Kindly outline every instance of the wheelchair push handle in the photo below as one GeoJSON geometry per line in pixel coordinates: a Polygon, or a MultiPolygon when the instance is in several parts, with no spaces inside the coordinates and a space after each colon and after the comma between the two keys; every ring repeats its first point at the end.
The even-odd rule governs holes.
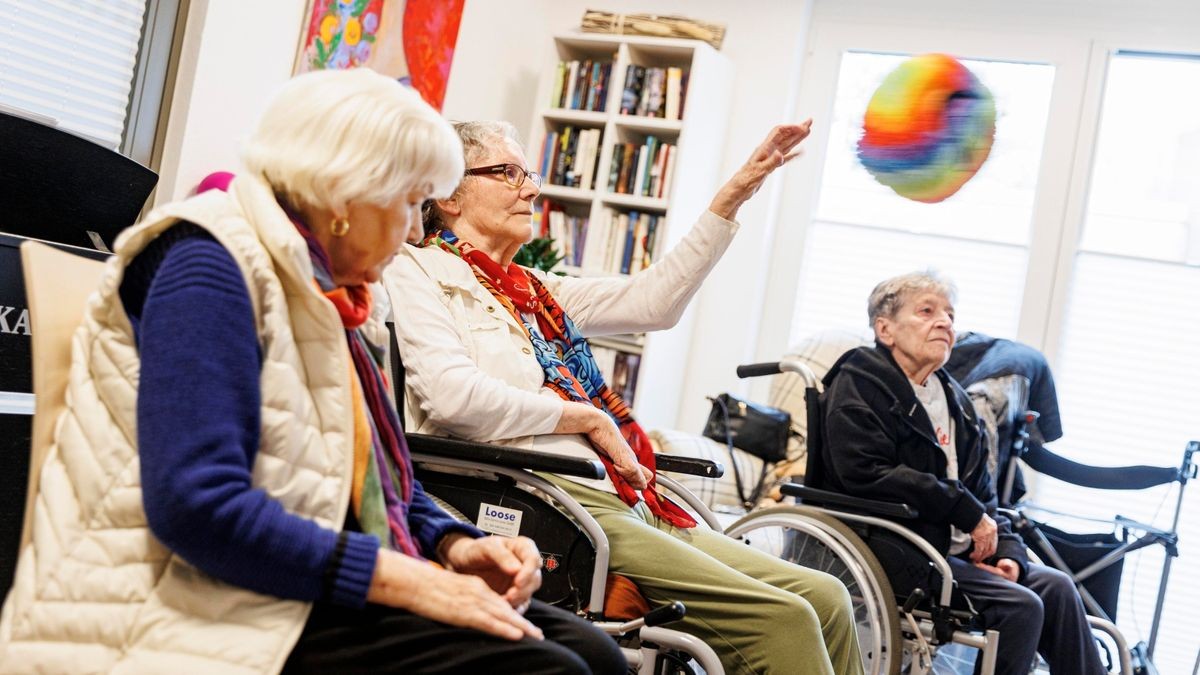
{"type": "Polygon", "coordinates": [[[774,362],[764,362],[737,366],[736,373],[739,378],[759,377],[787,372],[795,373],[801,376],[805,382],[806,387],[811,388],[816,387],[817,379],[811,369],[802,361],[790,359],[785,359],[774,362]]]}
{"type": "Polygon", "coordinates": [[[780,362],[763,362],[738,366],[736,370],[737,376],[744,379],[747,378],[765,376],[781,373],[780,362]]]}

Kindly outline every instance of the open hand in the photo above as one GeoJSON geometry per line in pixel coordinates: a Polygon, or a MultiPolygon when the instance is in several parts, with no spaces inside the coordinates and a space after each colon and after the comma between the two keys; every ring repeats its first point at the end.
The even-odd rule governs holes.
{"type": "Polygon", "coordinates": [[[527,537],[514,537],[491,536],[480,538],[473,538],[460,534],[451,534],[454,540],[438,548],[444,553],[442,562],[455,572],[476,576],[484,580],[493,591],[500,593],[511,606],[521,613],[527,608],[532,595],[541,585],[541,557],[535,543],[527,537]]]}
{"type": "Polygon", "coordinates": [[[809,135],[813,120],[809,119],[799,124],[780,125],[773,128],[762,143],[756,148],[746,162],[718,191],[710,205],[710,210],[717,215],[728,220],[733,220],[740,205],[754,195],[771,173],[788,162],[800,153],[794,148],[809,135]]]}
{"type": "Polygon", "coordinates": [[[505,597],[496,592],[480,577],[446,570],[426,562],[386,549],[380,549],[367,598],[369,602],[405,609],[420,616],[451,625],[475,629],[502,638],[515,641],[528,637],[540,640],[544,638],[542,631],[513,608],[505,597]]]}

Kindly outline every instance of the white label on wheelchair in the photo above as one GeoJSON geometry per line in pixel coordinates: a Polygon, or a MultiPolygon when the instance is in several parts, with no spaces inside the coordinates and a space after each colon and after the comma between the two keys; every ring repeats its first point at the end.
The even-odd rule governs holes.
{"type": "Polygon", "coordinates": [[[483,531],[507,537],[516,537],[519,533],[522,514],[519,510],[505,508],[484,502],[480,504],[480,509],[476,524],[483,531]]]}

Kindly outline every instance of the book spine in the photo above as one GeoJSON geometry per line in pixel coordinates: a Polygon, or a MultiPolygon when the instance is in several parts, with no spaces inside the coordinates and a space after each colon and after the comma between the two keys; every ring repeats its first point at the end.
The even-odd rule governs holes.
{"type": "Polygon", "coordinates": [[[639,149],[635,169],[634,184],[630,194],[640,196],[643,194],[646,171],[646,167],[648,163],[647,153],[648,145],[644,144],[639,149]]]}
{"type": "Polygon", "coordinates": [[[621,161],[623,154],[623,146],[620,144],[614,144],[609,170],[609,174],[607,190],[611,193],[617,193],[618,189],[621,161]]]}
{"type": "Polygon", "coordinates": [[[564,96],[563,108],[571,108],[575,95],[575,91],[578,77],[579,61],[569,61],[566,76],[566,91],[564,96]]]}
{"type": "Polygon", "coordinates": [[[668,146],[668,155],[661,190],[661,198],[665,199],[669,199],[675,164],[677,146],[668,146]]]}
{"type": "Polygon", "coordinates": [[[655,245],[655,238],[659,221],[664,216],[654,215],[648,220],[647,225],[644,244],[644,255],[642,265],[643,269],[650,267],[653,263],[653,257],[655,245]]]}
{"type": "Polygon", "coordinates": [[[624,243],[621,249],[620,270],[620,274],[629,274],[631,265],[634,245],[634,233],[638,217],[637,212],[631,212],[627,220],[626,229],[623,239],[624,243]]]}
{"type": "Polygon", "coordinates": [[[666,99],[665,118],[669,120],[677,120],[681,119],[681,109],[680,105],[681,99],[682,69],[677,67],[671,67],[667,69],[667,80],[666,99]]]}

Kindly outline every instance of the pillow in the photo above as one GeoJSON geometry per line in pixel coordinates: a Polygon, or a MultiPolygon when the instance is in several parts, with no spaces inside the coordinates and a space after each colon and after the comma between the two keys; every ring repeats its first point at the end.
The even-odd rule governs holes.
{"type": "MultiPolygon", "coordinates": [[[[786,372],[772,377],[768,404],[787,411],[791,414],[793,435],[789,441],[788,462],[795,466],[785,469],[787,475],[802,475],[804,467],[805,441],[807,437],[807,418],[804,398],[805,384],[803,379],[798,373],[786,372]],[[799,473],[791,473],[798,468],[799,473]]],[[[798,360],[809,366],[818,380],[818,389],[822,389],[819,381],[845,352],[858,347],[873,344],[872,340],[859,333],[846,330],[828,330],[810,336],[793,345],[780,360],[798,360]]]]}

